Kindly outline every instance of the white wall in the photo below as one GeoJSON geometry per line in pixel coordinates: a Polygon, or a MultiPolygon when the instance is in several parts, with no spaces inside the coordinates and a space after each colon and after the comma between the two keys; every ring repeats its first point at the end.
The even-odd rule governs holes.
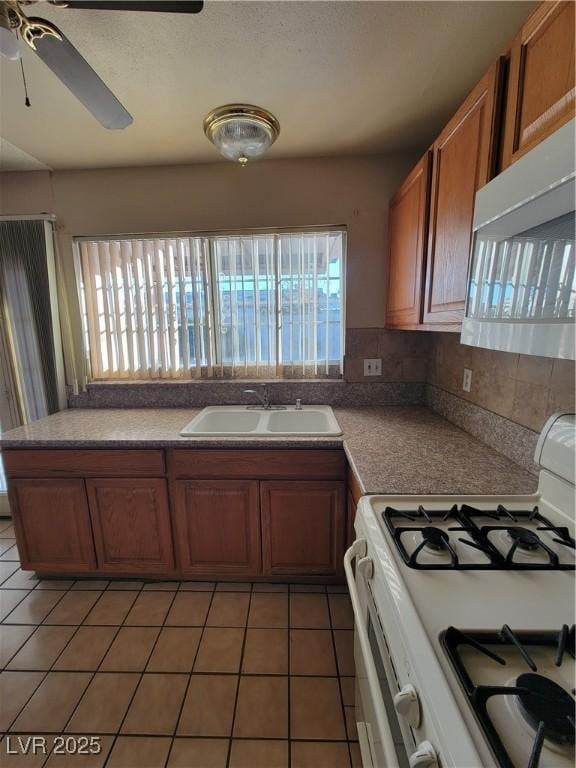
{"type": "Polygon", "coordinates": [[[71,265],[70,241],[74,235],[156,232],[186,230],[211,230],[344,224],[348,229],[347,323],[349,327],[381,327],[384,323],[385,273],[388,200],[412,164],[414,154],[357,158],[263,161],[244,167],[225,162],[200,165],[43,173],[8,173],[0,175],[0,214],[53,212],[57,215],[60,239],[67,265],[71,265]]]}

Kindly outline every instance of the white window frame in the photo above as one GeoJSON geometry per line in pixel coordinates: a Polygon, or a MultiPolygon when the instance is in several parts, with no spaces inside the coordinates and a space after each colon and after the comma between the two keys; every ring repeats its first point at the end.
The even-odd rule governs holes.
{"type": "Polygon", "coordinates": [[[347,264],[347,232],[345,226],[330,225],[313,227],[238,230],[124,234],[73,237],[74,261],[83,328],[83,338],[89,381],[114,381],[130,379],[164,379],[168,380],[200,378],[213,378],[222,379],[239,377],[256,379],[287,378],[333,379],[342,377],[345,351],[347,264]],[[84,283],[80,244],[84,242],[135,240],[166,240],[179,238],[202,239],[207,243],[205,286],[206,298],[209,305],[209,327],[207,331],[209,344],[208,363],[200,368],[195,366],[183,370],[181,374],[172,375],[166,370],[158,371],[159,375],[144,374],[133,376],[114,375],[93,377],[91,373],[90,344],[94,345],[91,328],[87,318],[83,288],[84,283]],[[240,363],[225,364],[222,358],[220,330],[216,328],[220,316],[218,282],[214,276],[215,258],[214,249],[217,238],[239,238],[274,237],[274,242],[278,242],[280,237],[290,235],[298,236],[313,235],[319,233],[342,233],[340,270],[341,292],[340,359],[336,361],[328,360],[321,362],[317,360],[281,362],[282,309],[281,296],[281,273],[278,266],[278,251],[275,246],[271,257],[276,262],[273,268],[276,286],[275,309],[275,327],[276,363],[273,367],[261,365],[264,371],[253,370],[254,366],[240,363]]]}

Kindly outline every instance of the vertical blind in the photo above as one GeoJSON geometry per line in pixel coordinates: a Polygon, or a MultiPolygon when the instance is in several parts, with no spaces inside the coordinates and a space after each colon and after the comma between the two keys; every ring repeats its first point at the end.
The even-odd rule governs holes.
{"type": "Polygon", "coordinates": [[[171,236],[78,240],[78,249],[81,267],[80,296],[85,325],[85,336],[93,379],[130,378],[313,376],[333,376],[342,374],[343,342],[345,231],[335,230],[202,236],[171,236]]]}

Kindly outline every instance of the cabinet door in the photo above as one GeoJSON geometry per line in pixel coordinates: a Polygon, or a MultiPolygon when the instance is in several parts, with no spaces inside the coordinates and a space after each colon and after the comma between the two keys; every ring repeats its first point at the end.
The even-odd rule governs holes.
{"type": "Polygon", "coordinates": [[[91,479],[86,481],[98,564],[98,569],[103,572],[128,573],[164,573],[172,570],[174,566],[166,482],[162,479],[91,479]]]}
{"type": "Polygon", "coordinates": [[[575,3],[571,2],[546,2],[541,4],[524,25],[513,42],[510,57],[503,154],[503,166],[507,167],[573,117],[575,113],[575,3]]]}
{"type": "Polygon", "coordinates": [[[464,313],[475,194],[491,177],[496,153],[496,134],[502,62],[498,61],[471,93],[434,143],[430,220],[426,274],[426,299],[423,321],[427,324],[460,324],[464,313]]]}
{"type": "Polygon", "coordinates": [[[341,572],[344,549],[345,507],[345,496],[344,483],[331,481],[269,481],[261,483],[264,574],[273,575],[336,575],[341,572]]]}
{"type": "Polygon", "coordinates": [[[248,576],[261,574],[260,518],[257,480],[192,480],[175,482],[175,538],[180,569],[187,574],[248,576]]]}
{"type": "Polygon", "coordinates": [[[416,325],[422,323],[424,268],[428,215],[430,183],[431,153],[427,152],[408,176],[390,203],[389,214],[389,273],[386,317],[388,326],[397,328],[416,325]]]}
{"type": "Polygon", "coordinates": [[[14,519],[18,547],[23,569],[30,570],[71,573],[94,570],[96,565],[85,486],[83,480],[61,479],[48,480],[36,479],[10,480],[10,501],[14,519]]]}

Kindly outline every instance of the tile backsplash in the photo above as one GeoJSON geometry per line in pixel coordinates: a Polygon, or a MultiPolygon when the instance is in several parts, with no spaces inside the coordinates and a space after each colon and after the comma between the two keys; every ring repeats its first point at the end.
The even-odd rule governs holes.
{"type": "Polygon", "coordinates": [[[458,335],[447,333],[432,333],[428,375],[428,383],[481,407],[537,432],[541,430],[548,416],[558,410],[572,410],[575,406],[575,365],[573,361],[515,354],[472,347],[460,344],[458,335]],[[472,370],[471,391],[465,393],[462,388],[464,368],[472,370]]]}
{"type": "MultiPolygon", "coordinates": [[[[356,405],[415,405],[424,403],[426,384],[438,389],[434,401],[446,404],[440,397],[442,391],[459,398],[463,405],[468,403],[536,432],[540,431],[548,416],[557,410],[572,410],[575,406],[575,362],[486,350],[460,344],[459,335],[449,333],[393,331],[378,328],[350,329],[346,332],[346,350],[343,381],[277,380],[270,383],[275,403],[293,403],[298,396],[308,403],[326,403],[348,407],[356,405]],[[381,376],[364,376],[364,361],[368,357],[382,360],[381,376]],[[465,393],[462,388],[464,368],[472,370],[471,391],[465,393]]],[[[70,407],[195,407],[219,403],[230,404],[246,402],[242,381],[202,380],[193,382],[112,382],[89,385],[88,391],[69,398],[70,407]]]]}
{"type": "MultiPolygon", "coordinates": [[[[244,387],[254,385],[253,381],[205,381],[177,381],[101,382],[88,385],[86,391],[76,395],[69,394],[69,407],[77,408],[195,408],[213,405],[233,405],[255,403],[254,397],[244,394],[244,387]]],[[[388,381],[378,380],[374,383],[319,380],[276,380],[268,383],[273,404],[294,404],[298,397],[306,404],[328,404],[341,407],[387,405],[420,405],[425,402],[425,381],[388,381]]]]}
{"type": "Polygon", "coordinates": [[[346,351],[344,367],[344,377],[347,382],[362,382],[366,383],[383,382],[425,382],[427,377],[431,337],[427,333],[403,331],[391,331],[377,328],[361,329],[348,328],[346,335],[346,351]],[[368,358],[377,358],[382,360],[382,376],[364,377],[364,360],[368,358]]]}

